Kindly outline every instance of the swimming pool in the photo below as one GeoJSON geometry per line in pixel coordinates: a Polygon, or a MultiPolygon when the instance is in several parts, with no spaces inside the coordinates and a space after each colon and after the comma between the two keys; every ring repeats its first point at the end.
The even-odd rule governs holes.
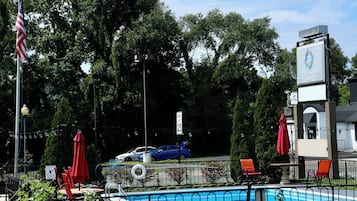
{"type": "Polygon", "coordinates": [[[249,200],[252,201],[333,201],[353,201],[357,200],[357,193],[354,191],[329,188],[320,188],[316,187],[312,188],[300,187],[285,188],[277,187],[253,187],[248,195],[247,186],[237,186],[235,187],[225,187],[211,188],[193,189],[171,190],[163,191],[141,192],[129,193],[123,199],[130,201],[212,201],[247,201],[247,196],[250,196],[249,200]]]}

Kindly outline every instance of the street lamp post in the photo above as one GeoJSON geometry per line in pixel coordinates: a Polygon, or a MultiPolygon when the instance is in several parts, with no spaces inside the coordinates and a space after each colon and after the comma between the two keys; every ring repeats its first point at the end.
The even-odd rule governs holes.
{"type": "MultiPolygon", "coordinates": [[[[147,85],[146,80],[146,65],[147,55],[145,55],[143,59],[143,67],[142,71],[143,77],[143,102],[144,128],[144,137],[145,151],[143,154],[143,162],[151,162],[151,157],[150,153],[147,152],[147,100],[146,89],[147,85]]],[[[135,55],[135,62],[138,62],[137,55],[135,55]]]]}
{"type": "Polygon", "coordinates": [[[97,149],[97,108],[96,104],[97,106],[96,97],[96,80],[94,80],[93,83],[93,93],[94,99],[93,97],[94,111],[94,126],[93,130],[94,128],[95,138],[95,146],[97,149]]]}
{"type": "Polygon", "coordinates": [[[23,104],[23,107],[21,109],[21,113],[23,117],[24,121],[23,126],[23,130],[24,146],[24,152],[23,159],[24,173],[27,174],[27,165],[26,152],[27,146],[26,148],[27,144],[26,139],[27,139],[26,130],[26,119],[29,114],[29,108],[25,105],[27,104],[23,104]]]}
{"type": "Polygon", "coordinates": [[[143,69],[143,102],[144,118],[144,132],[145,140],[144,138],[145,148],[145,153],[147,150],[147,100],[146,95],[147,97],[146,92],[146,65],[145,67],[146,62],[146,58],[144,58],[143,69]]]}

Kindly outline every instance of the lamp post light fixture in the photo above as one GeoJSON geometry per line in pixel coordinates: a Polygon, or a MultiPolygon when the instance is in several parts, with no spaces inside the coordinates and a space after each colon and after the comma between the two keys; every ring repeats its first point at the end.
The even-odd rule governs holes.
{"type": "Polygon", "coordinates": [[[23,107],[21,109],[21,113],[23,117],[24,120],[23,125],[23,131],[24,147],[23,163],[24,169],[24,173],[27,174],[27,166],[26,153],[27,149],[26,144],[27,146],[26,141],[27,138],[26,133],[26,119],[29,114],[29,108],[25,105],[27,104],[23,104],[23,107]]]}

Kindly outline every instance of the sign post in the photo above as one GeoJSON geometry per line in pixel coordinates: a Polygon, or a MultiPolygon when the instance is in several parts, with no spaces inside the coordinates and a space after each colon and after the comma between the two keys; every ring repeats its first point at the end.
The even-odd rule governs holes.
{"type": "Polygon", "coordinates": [[[328,28],[326,24],[299,31],[299,36],[305,40],[297,42],[297,49],[296,53],[297,61],[297,78],[298,94],[297,98],[298,102],[294,110],[299,114],[294,115],[297,131],[297,137],[296,150],[299,157],[301,152],[303,156],[310,156],[300,151],[308,150],[309,146],[303,143],[310,142],[313,140],[305,140],[303,130],[303,112],[302,108],[304,104],[325,102],[326,120],[326,147],[321,146],[319,150],[323,152],[327,152],[327,157],[333,161],[332,166],[332,174],[333,178],[338,178],[338,162],[336,132],[336,112],[335,103],[331,98],[331,87],[330,64],[330,49],[328,28]]]}
{"type": "Polygon", "coordinates": [[[181,161],[181,147],[180,136],[184,135],[183,130],[183,124],[182,111],[178,111],[177,113],[176,111],[176,132],[178,144],[178,150],[179,148],[178,155],[178,160],[180,164],[181,161]]]}

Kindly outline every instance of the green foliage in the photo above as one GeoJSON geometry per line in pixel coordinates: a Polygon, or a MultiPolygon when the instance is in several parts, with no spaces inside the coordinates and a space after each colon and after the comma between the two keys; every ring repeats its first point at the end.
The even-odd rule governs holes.
{"type": "MultiPolygon", "coordinates": [[[[278,97],[284,99],[280,92],[286,89],[294,88],[294,81],[289,74],[291,60],[292,70],[296,68],[294,51],[280,51],[276,40],[278,35],[275,29],[271,27],[269,18],[245,20],[243,16],[234,12],[226,14],[214,9],[205,16],[201,14],[190,14],[177,21],[171,11],[157,0],[132,0],[128,1],[88,0],[71,1],[67,0],[38,0],[25,2],[27,42],[31,54],[23,69],[23,100],[31,109],[28,128],[28,132],[50,130],[45,149],[41,146],[28,146],[29,152],[33,154],[35,162],[42,158],[42,165],[57,163],[69,164],[72,157],[58,157],[72,155],[72,136],[75,132],[74,123],[88,135],[88,142],[94,142],[93,126],[93,107],[96,102],[96,118],[99,149],[104,160],[132,146],[142,143],[143,112],[142,79],[143,59],[138,64],[134,60],[134,55],[146,56],[148,113],[149,117],[149,143],[158,144],[175,140],[174,130],[175,112],[182,108],[185,113],[185,129],[193,132],[192,145],[194,153],[207,154],[228,153],[230,141],[240,148],[232,152],[237,157],[243,157],[247,150],[254,147],[239,136],[243,129],[246,138],[251,129],[244,126],[233,125],[232,133],[232,122],[245,121],[243,125],[252,125],[251,105],[255,100],[262,79],[257,74],[256,66],[265,66],[258,72],[266,75],[276,68],[272,79],[275,85],[280,85],[278,97]],[[231,116],[236,97],[241,100],[242,108],[250,108],[248,114],[244,118],[231,116]],[[140,132],[136,139],[126,137],[136,129],[140,132]],[[59,109],[63,97],[67,100],[67,109],[59,109]],[[89,75],[82,71],[83,63],[90,68],[89,75]],[[95,82],[96,97],[89,95],[95,82]],[[68,125],[59,132],[58,124],[68,125]],[[208,143],[215,144],[214,149],[206,148],[208,143]],[[213,133],[210,138],[206,137],[208,132],[213,133]],[[232,117],[239,119],[232,121],[232,117]]],[[[14,39],[13,21],[16,17],[16,4],[10,0],[0,1],[0,102],[1,106],[0,127],[5,132],[13,129],[14,105],[13,99],[16,70],[14,59],[14,39]]],[[[346,67],[346,59],[337,43],[331,41],[332,67],[334,83],[341,84],[349,73],[346,67]]],[[[92,157],[95,164],[99,158],[92,157]]],[[[337,94],[337,86],[332,91],[337,94]]]]}
{"type": "Polygon", "coordinates": [[[274,59],[278,49],[278,45],[273,40],[278,37],[276,31],[270,28],[270,18],[257,19],[252,21],[246,21],[239,13],[231,13],[224,15],[217,9],[209,12],[205,18],[202,14],[190,15],[184,16],[180,22],[183,31],[180,43],[180,51],[182,52],[190,88],[189,104],[187,109],[188,127],[193,128],[208,130],[212,127],[220,131],[222,137],[228,141],[228,136],[231,132],[227,127],[231,128],[232,121],[228,115],[232,112],[228,105],[229,102],[238,97],[247,102],[247,104],[254,102],[261,80],[257,74],[256,67],[258,63],[267,68],[263,70],[270,70],[274,63],[274,59]],[[199,55],[201,60],[195,64],[193,58],[196,49],[204,49],[198,52],[206,52],[206,54],[199,55]]]}
{"type": "MultiPolygon", "coordinates": [[[[0,111],[2,115],[0,115],[0,130],[13,130],[14,122],[10,119],[14,119],[15,113],[15,104],[14,98],[15,92],[15,88],[16,66],[13,55],[15,50],[15,36],[13,31],[14,23],[12,16],[11,17],[12,12],[16,12],[13,8],[17,7],[12,0],[2,0],[0,3],[0,67],[0,105],[1,103],[0,111]]],[[[0,142],[0,147],[2,147],[8,137],[8,136],[4,135],[0,135],[0,142]]],[[[0,154],[0,162],[6,162],[5,159],[6,157],[0,154]]]]}
{"type": "MultiPolygon", "coordinates": [[[[57,164],[58,150],[59,149],[57,145],[58,144],[57,142],[58,140],[56,136],[55,136],[53,132],[51,132],[47,138],[46,140],[46,144],[45,148],[44,153],[42,156],[41,162],[41,166],[57,164]]],[[[45,169],[42,169],[41,172],[45,169]]]]}
{"type": "Polygon", "coordinates": [[[344,56],[343,52],[338,43],[332,38],[330,38],[331,65],[330,69],[331,79],[332,84],[337,85],[344,83],[346,79],[347,78],[351,75],[351,71],[347,65],[349,61],[349,59],[345,56],[344,56]]]}
{"type": "Polygon", "coordinates": [[[291,52],[286,49],[281,49],[276,60],[275,70],[273,76],[272,76],[275,81],[280,83],[280,88],[284,88],[281,90],[288,90],[292,91],[296,90],[296,69],[294,68],[294,64],[296,63],[294,59],[296,58],[293,52],[291,52]]]}
{"type": "Polygon", "coordinates": [[[276,92],[276,88],[273,84],[270,79],[264,79],[258,93],[257,99],[255,104],[254,117],[255,144],[255,152],[260,169],[264,171],[267,168],[268,164],[278,160],[278,154],[276,150],[277,136],[278,131],[279,117],[278,108],[280,104],[276,92]]]}
{"type": "Polygon", "coordinates": [[[21,201],[31,201],[29,200],[38,201],[46,201],[54,199],[56,188],[49,183],[51,182],[30,178],[23,178],[23,182],[18,192],[17,193],[18,199],[16,200],[21,201]]]}
{"type": "Polygon", "coordinates": [[[53,164],[57,165],[66,166],[71,164],[72,160],[72,150],[73,144],[72,135],[74,135],[74,129],[71,127],[73,122],[73,117],[74,113],[68,101],[64,98],[62,98],[59,104],[56,112],[54,116],[52,121],[52,125],[53,131],[51,132],[46,140],[45,150],[41,160],[41,167],[44,167],[46,165],[53,165],[53,164]]]}
{"type": "Polygon", "coordinates": [[[101,200],[100,194],[99,196],[96,192],[92,191],[85,191],[84,194],[84,201],[94,201],[101,200]]]}
{"type": "Polygon", "coordinates": [[[252,131],[253,129],[252,111],[247,103],[237,98],[235,101],[233,112],[233,125],[231,137],[231,144],[230,153],[231,165],[230,163],[231,169],[231,173],[232,177],[236,182],[242,173],[239,160],[243,158],[255,158],[254,149],[254,135],[252,131]]]}
{"type": "Polygon", "coordinates": [[[351,58],[352,62],[352,68],[353,66],[352,71],[352,75],[357,76],[357,54],[354,54],[356,55],[351,58]]]}
{"type": "Polygon", "coordinates": [[[102,154],[101,154],[100,150],[97,149],[93,143],[88,146],[87,147],[86,153],[87,157],[87,162],[89,167],[90,175],[94,176],[95,174],[95,169],[98,164],[102,161],[101,158],[102,154]]]}
{"type": "Polygon", "coordinates": [[[340,97],[338,101],[338,104],[345,104],[349,102],[350,98],[350,89],[348,84],[342,84],[344,85],[340,85],[339,89],[338,87],[338,92],[340,95],[340,97]]]}

